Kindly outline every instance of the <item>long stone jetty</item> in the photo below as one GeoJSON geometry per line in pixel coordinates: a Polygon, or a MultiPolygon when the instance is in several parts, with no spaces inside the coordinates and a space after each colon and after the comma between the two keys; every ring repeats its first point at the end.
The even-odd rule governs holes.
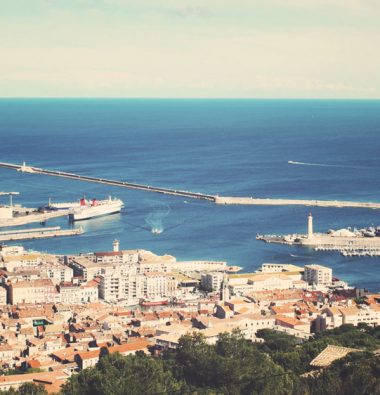
{"type": "Polygon", "coordinates": [[[0,168],[12,169],[21,172],[39,174],[72,179],[83,181],[103,184],[107,185],[140,190],[164,194],[184,197],[194,199],[200,199],[210,201],[220,205],[264,205],[268,206],[279,205],[296,205],[320,207],[332,207],[345,208],[350,207],[355,208],[380,209],[380,202],[359,202],[349,201],[327,200],[284,199],[278,198],[264,198],[242,197],[228,197],[206,194],[195,192],[166,188],[115,180],[64,172],[55,170],[50,170],[28,166],[24,162],[22,165],[0,162],[0,168]]]}
{"type": "Polygon", "coordinates": [[[72,179],[115,186],[152,192],[164,194],[173,195],[189,198],[213,201],[215,200],[215,196],[194,192],[153,186],[142,184],[133,183],[126,181],[121,181],[102,178],[71,173],[28,166],[24,163],[20,165],[0,162],[0,167],[11,169],[21,172],[47,175],[52,176],[72,179]]]}
{"type": "Polygon", "coordinates": [[[304,206],[325,207],[331,207],[344,208],[348,207],[355,208],[361,208],[380,209],[380,203],[372,202],[359,202],[349,201],[327,200],[315,200],[293,199],[271,198],[264,198],[242,197],[229,197],[215,196],[215,204],[226,205],[267,205],[265,206],[274,205],[300,205],[304,206]]]}

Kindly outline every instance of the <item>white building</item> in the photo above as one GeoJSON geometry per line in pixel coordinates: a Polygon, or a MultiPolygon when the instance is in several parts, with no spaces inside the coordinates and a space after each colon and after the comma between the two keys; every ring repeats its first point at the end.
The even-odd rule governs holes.
{"type": "Polygon", "coordinates": [[[0,246],[0,256],[13,255],[20,255],[24,254],[24,248],[21,246],[0,246]]]}
{"type": "Polygon", "coordinates": [[[42,263],[43,258],[41,254],[28,254],[16,255],[13,254],[9,255],[3,255],[2,260],[3,261],[2,265],[7,271],[12,272],[19,267],[35,267],[42,263]]]}
{"type": "Polygon", "coordinates": [[[60,296],[56,287],[50,279],[37,279],[39,280],[25,281],[20,281],[9,284],[9,300],[10,304],[29,303],[60,303],[60,296]]]}
{"type": "Polygon", "coordinates": [[[172,262],[171,265],[172,270],[177,270],[184,273],[188,272],[199,271],[227,271],[227,266],[226,262],[216,261],[182,261],[180,262],[172,262]]]}
{"type": "Polygon", "coordinates": [[[221,288],[222,282],[224,278],[224,273],[222,272],[210,272],[208,273],[202,273],[201,278],[201,284],[203,288],[208,290],[215,291],[219,291],[221,288]]]}
{"type": "Polygon", "coordinates": [[[142,274],[136,273],[136,267],[132,267],[130,272],[124,271],[119,267],[112,270],[104,270],[99,277],[100,278],[99,293],[99,297],[105,301],[130,300],[137,300],[143,298],[170,297],[176,296],[178,281],[175,276],[169,273],[159,272],[151,272],[142,274]]]}
{"type": "Polygon", "coordinates": [[[309,284],[322,285],[328,286],[332,284],[332,269],[321,265],[313,264],[309,264],[311,265],[306,265],[304,268],[304,272],[303,279],[309,283],[309,284]]]}
{"type": "MultiPolygon", "coordinates": [[[[89,281],[91,280],[102,272],[102,270],[106,265],[101,262],[95,262],[86,257],[70,257],[68,261],[70,266],[74,272],[74,276],[79,276],[83,277],[83,281],[89,281]]],[[[112,264],[108,264],[107,266],[112,267],[112,264]]]]}
{"type": "Polygon", "coordinates": [[[319,318],[324,320],[324,326],[326,329],[330,329],[338,327],[344,324],[351,324],[356,326],[360,323],[365,323],[369,325],[375,326],[380,325],[380,310],[377,306],[375,307],[364,305],[358,306],[336,306],[327,308],[323,311],[323,315],[319,318]]]}
{"type": "Polygon", "coordinates": [[[67,266],[57,262],[51,262],[49,263],[45,263],[41,264],[38,268],[40,272],[42,278],[46,278],[51,279],[54,284],[69,282],[73,279],[73,269],[67,266]]]}
{"type": "Polygon", "coordinates": [[[116,248],[114,243],[114,251],[106,252],[95,252],[95,260],[97,263],[101,263],[124,264],[131,264],[139,262],[139,258],[140,250],[124,250],[120,251],[116,248]]]}
{"type": "Polygon", "coordinates": [[[296,266],[291,264],[275,263],[263,263],[259,272],[264,273],[269,273],[290,272],[300,272],[304,270],[302,267],[296,266]]]}
{"type": "Polygon", "coordinates": [[[59,288],[61,303],[68,304],[76,304],[94,302],[98,301],[98,285],[94,282],[91,281],[86,284],[79,285],[71,283],[64,283],[60,284],[59,288]]]}

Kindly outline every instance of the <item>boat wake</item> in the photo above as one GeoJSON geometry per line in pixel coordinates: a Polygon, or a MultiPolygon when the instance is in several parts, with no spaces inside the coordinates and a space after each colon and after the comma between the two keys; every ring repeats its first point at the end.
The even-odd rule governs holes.
{"type": "Polygon", "coordinates": [[[290,254],[290,256],[294,258],[309,259],[314,259],[313,257],[307,256],[296,255],[294,254],[290,254]]]}
{"type": "Polygon", "coordinates": [[[306,162],[292,161],[290,160],[286,163],[293,165],[310,166],[325,167],[344,168],[364,169],[368,169],[372,167],[367,166],[363,166],[343,165],[332,164],[316,163],[310,163],[306,162]]]}
{"type": "Polygon", "coordinates": [[[151,205],[152,210],[145,219],[145,222],[150,226],[152,234],[159,234],[163,232],[164,230],[163,221],[169,214],[171,210],[169,206],[167,204],[154,202],[156,203],[151,205]]]}

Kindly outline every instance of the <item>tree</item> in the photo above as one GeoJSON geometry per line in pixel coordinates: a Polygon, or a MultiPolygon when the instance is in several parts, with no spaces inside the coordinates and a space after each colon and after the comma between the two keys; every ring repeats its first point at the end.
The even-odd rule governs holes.
{"type": "Polygon", "coordinates": [[[169,371],[164,371],[162,360],[144,355],[137,355],[124,357],[117,353],[109,355],[102,357],[94,368],[87,369],[72,377],[68,381],[63,387],[62,394],[69,395],[95,395],[99,394],[110,395],[127,395],[154,394],[161,393],[165,394],[176,393],[187,390],[187,388],[184,382],[176,380],[169,371]]]}

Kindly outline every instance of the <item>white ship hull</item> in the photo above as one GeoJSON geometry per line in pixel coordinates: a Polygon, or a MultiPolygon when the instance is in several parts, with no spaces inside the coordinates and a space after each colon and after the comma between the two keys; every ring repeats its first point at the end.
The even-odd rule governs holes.
{"type": "Polygon", "coordinates": [[[78,202],[74,202],[58,203],[49,203],[47,207],[50,209],[56,210],[71,209],[78,208],[81,206],[79,200],[78,202]]]}
{"type": "Polygon", "coordinates": [[[89,219],[112,214],[120,212],[123,206],[123,202],[119,199],[111,199],[99,202],[95,205],[85,206],[81,206],[77,208],[72,209],[69,215],[70,221],[76,221],[89,219]]]}

